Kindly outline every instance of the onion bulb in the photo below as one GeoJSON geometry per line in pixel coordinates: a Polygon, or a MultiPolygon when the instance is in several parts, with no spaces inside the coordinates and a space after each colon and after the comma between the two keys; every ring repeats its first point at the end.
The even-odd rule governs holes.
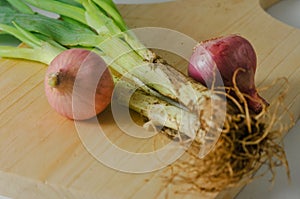
{"type": "Polygon", "coordinates": [[[250,109],[257,113],[261,112],[262,107],[269,104],[259,95],[255,86],[254,76],[255,76],[257,60],[255,51],[249,41],[242,37],[237,35],[230,35],[227,36],[209,40],[201,43],[196,46],[190,60],[188,71],[189,76],[203,84],[203,85],[210,86],[214,83],[215,86],[221,86],[230,87],[237,86],[240,92],[248,95],[247,102],[250,109]],[[222,78],[215,78],[219,74],[222,78]],[[233,75],[238,72],[235,78],[235,80],[233,75]]]}
{"type": "Polygon", "coordinates": [[[64,51],[54,58],[50,64],[46,74],[44,83],[46,96],[50,105],[60,114],[70,119],[83,120],[91,118],[102,112],[110,103],[114,85],[112,77],[103,59],[95,53],[85,49],[74,48],[64,51]]]}

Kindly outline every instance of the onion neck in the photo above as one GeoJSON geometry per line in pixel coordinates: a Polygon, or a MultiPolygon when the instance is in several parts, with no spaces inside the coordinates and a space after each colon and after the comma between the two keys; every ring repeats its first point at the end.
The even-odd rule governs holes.
{"type": "Polygon", "coordinates": [[[48,77],[48,85],[53,88],[55,88],[60,84],[59,77],[60,73],[58,72],[54,73],[51,73],[48,77]]]}

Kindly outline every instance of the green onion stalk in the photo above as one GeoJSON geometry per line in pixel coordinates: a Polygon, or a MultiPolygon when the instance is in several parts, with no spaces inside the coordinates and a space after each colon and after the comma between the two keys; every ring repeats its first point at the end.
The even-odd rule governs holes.
{"type": "Polygon", "coordinates": [[[266,113],[252,114],[248,112],[245,96],[235,90],[239,100],[235,99],[228,94],[214,89],[209,89],[188,77],[171,66],[167,62],[145,47],[128,28],[112,0],[1,0],[0,5],[0,33],[12,35],[26,44],[26,48],[6,46],[0,46],[0,57],[27,59],[48,64],[64,50],[72,48],[83,48],[92,50],[100,55],[108,65],[118,89],[117,100],[120,104],[127,105],[128,94],[133,91],[129,101],[129,107],[147,118],[153,126],[165,126],[161,131],[178,140],[182,140],[182,135],[193,143],[188,151],[189,157],[184,163],[178,166],[179,172],[171,178],[183,181],[191,185],[192,189],[217,191],[231,185],[236,185],[245,177],[252,176],[262,161],[268,160],[271,170],[279,158],[281,163],[285,163],[284,152],[280,146],[273,141],[276,137],[270,131],[272,124],[265,125],[266,113]],[[58,14],[58,19],[47,17],[33,11],[32,6],[40,9],[58,14]],[[264,133],[264,138],[254,145],[248,144],[250,140],[255,140],[264,133]],[[215,148],[205,149],[206,144],[215,144],[215,148]],[[199,159],[199,149],[205,157],[199,159]],[[278,158],[273,160],[273,155],[278,158]]]}
{"type": "MultiPolygon", "coordinates": [[[[29,48],[20,48],[5,46],[0,46],[0,56],[33,60],[48,64],[61,52],[69,48],[84,48],[91,49],[101,55],[109,65],[115,76],[115,82],[125,74],[128,81],[133,89],[137,88],[137,93],[143,95],[146,103],[135,103],[139,100],[131,100],[129,107],[147,117],[150,121],[154,121],[154,118],[163,118],[150,115],[146,110],[158,103],[167,109],[168,117],[154,123],[161,125],[163,124],[170,128],[181,131],[193,139],[198,135],[204,136],[205,128],[220,129],[221,121],[217,122],[215,118],[224,118],[225,107],[223,99],[209,90],[205,87],[189,78],[166,63],[143,45],[128,28],[113,2],[109,0],[45,0],[41,1],[31,0],[11,0],[3,2],[0,23],[0,29],[4,32],[12,35],[27,44],[29,48]],[[33,12],[28,5],[34,6],[40,9],[55,13],[60,15],[60,19],[53,19],[33,12]],[[195,115],[200,116],[197,120],[195,115]],[[192,115],[187,118],[186,115],[192,115]],[[214,104],[213,108],[210,104],[214,104]]],[[[122,98],[118,98],[120,103],[125,103],[122,98]]],[[[136,96],[131,99],[139,99],[136,96]]]]}

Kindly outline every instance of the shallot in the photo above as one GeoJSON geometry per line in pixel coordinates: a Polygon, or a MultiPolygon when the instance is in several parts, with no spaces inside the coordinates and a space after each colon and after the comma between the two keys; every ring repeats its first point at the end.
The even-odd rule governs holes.
{"type": "Polygon", "coordinates": [[[237,35],[230,35],[205,41],[196,46],[194,52],[191,57],[188,69],[188,74],[194,79],[207,86],[211,86],[214,82],[214,86],[221,86],[230,87],[237,86],[240,92],[249,95],[248,104],[250,109],[257,113],[261,112],[264,106],[269,104],[258,93],[255,84],[254,76],[255,76],[257,60],[255,51],[249,41],[242,37],[237,35]],[[222,78],[216,78],[214,77],[220,75],[222,78]],[[236,76],[234,80],[234,73],[238,73],[236,76]],[[215,66],[217,70],[214,69],[215,66]]]}
{"type": "Polygon", "coordinates": [[[44,83],[46,95],[49,103],[58,113],[70,119],[82,120],[91,118],[103,111],[110,103],[114,85],[112,77],[103,59],[95,53],[88,50],[75,48],[73,49],[67,50],[61,53],[51,62],[47,71],[44,83]]]}

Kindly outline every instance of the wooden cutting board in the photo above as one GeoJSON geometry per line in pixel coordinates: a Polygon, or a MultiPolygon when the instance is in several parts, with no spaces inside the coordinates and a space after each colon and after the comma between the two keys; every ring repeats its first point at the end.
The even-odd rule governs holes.
{"type": "MultiPolygon", "coordinates": [[[[161,177],[166,169],[140,174],[132,174],[114,170],[97,161],[95,157],[88,152],[78,134],[74,122],[63,118],[56,114],[49,106],[44,94],[43,82],[46,66],[41,64],[28,61],[1,59],[0,64],[0,183],[0,195],[5,195],[17,199],[22,198],[65,198],[69,199],[82,198],[96,199],[164,198],[166,191],[165,185],[161,177]]],[[[288,108],[294,115],[295,120],[299,120],[300,112],[300,30],[288,26],[276,20],[267,14],[263,9],[275,2],[270,0],[250,0],[183,0],[169,3],[146,5],[125,5],[119,6],[121,12],[130,27],[162,27],[178,31],[198,41],[232,33],[236,33],[248,38],[255,48],[258,56],[258,67],[256,79],[257,85],[261,88],[269,85],[278,78],[285,77],[289,82],[289,88],[284,102],[288,108]]],[[[101,125],[105,130],[107,138],[113,143],[124,149],[142,152],[151,149],[152,144],[144,140],[140,141],[123,134],[113,122],[110,109],[107,109],[100,117],[101,125]]],[[[221,193],[209,194],[202,193],[181,195],[170,193],[170,198],[230,198],[234,196],[237,190],[225,190],[221,193]]],[[[102,140],[98,140],[86,131],[85,141],[92,143],[95,151],[100,155],[109,155],[102,140]]],[[[267,99],[271,99],[284,89],[284,85],[279,82],[277,86],[262,93],[267,99]]],[[[177,66],[184,63],[178,59],[167,56],[168,61],[177,66]]],[[[141,168],[146,167],[149,162],[137,162],[135,166],[141,168]]],[[[89,121],[82,123],[89,127],[89,121]]],[[[185,69],[186,65],[181,65],[181,70],[185,69]]],[[[114,159],[114,153],[110,158],[114,159]]],[[[287,122],[288,117],[284,116],[287,122]]]]}

